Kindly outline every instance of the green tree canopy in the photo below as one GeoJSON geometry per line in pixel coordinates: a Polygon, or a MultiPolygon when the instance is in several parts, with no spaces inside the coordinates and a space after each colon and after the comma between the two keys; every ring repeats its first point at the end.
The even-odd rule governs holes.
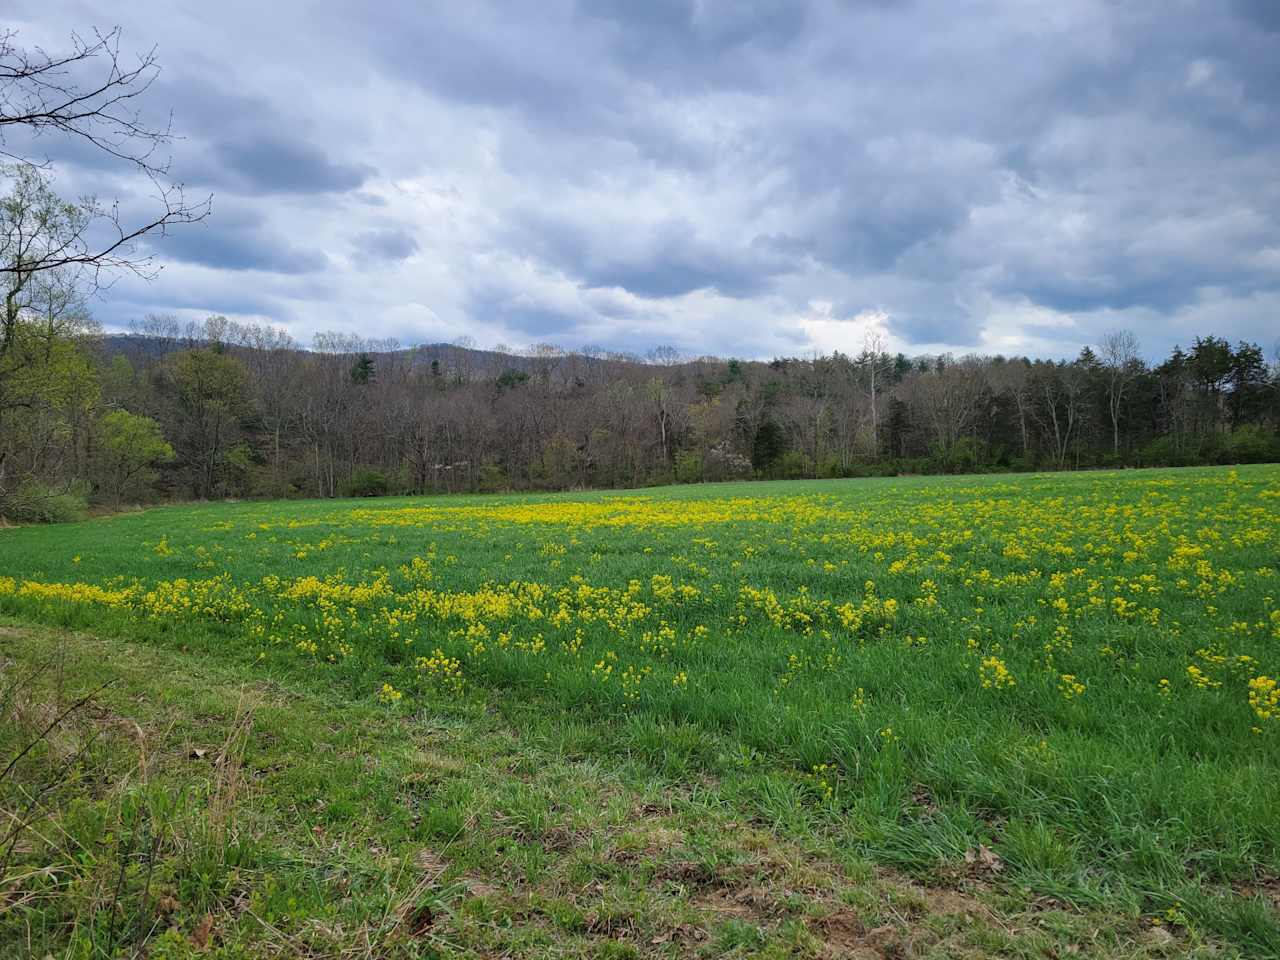
{"type": "Polygon", "coordinates": [[[175,450],[164,438],[159,424],[151,418],[130,413],[124,410],[113,410],[100,419],[100,453],[103,463],[104,482],[109,488],[118,510],[125,495],[132,486],[151,482],[154,476],[153,464],[174,460],[175,450]]]}

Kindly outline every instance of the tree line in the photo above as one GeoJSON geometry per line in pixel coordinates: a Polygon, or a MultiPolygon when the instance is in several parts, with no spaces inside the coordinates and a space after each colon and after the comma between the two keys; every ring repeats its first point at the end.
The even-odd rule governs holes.
{"type": "Polygon", "coordinates": [[[723,480],[1197,464],[1280,460],[1280,365],[1255,344],[1203,336],[1154,365],[1144,361],[1132,333],[1113,333],[1069,362],[1021,357],[889,354],[872,339],[858,355],[835,354],[761,361],[684,357],[665,347],[643,358],[588,348],[572,352],[545,343],[524,351],[479,350],[468,342],[410,347],[334,333],[318,335],[307,350],[281,329],[213,318],[183,327],[169,317],[150,317],[127,336],[100,336],[79,304],[52,292],[16,324],[0,379],[0,511],[19,519],[53,519],[82,512],[86,504],[236,497],[299,497],[624,487],[723,480]]]}

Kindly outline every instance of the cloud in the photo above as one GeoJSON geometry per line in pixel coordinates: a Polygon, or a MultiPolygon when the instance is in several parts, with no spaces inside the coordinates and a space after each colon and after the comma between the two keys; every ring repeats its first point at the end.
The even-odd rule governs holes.
{"type": "Polygon", "coordinates": [[[883,351],[894,352],[908,345],[890,328],[890,316],[883,311],[869,310],[847,318],[835,316],[831,302],[815,301],[798,321],[808,340],[822,352],[840,352],[855,357],[870,345],[878,343],[883,351]]]}
{"type": "Polygon", "coordinates": [[[580,279],[586,287],[619,287],[643,297],[658,299],[677,296],[699,289],[714,289],[729,296],[747,297],[765,290],[775,276],[795,268],[796,253],[765,237],[733,239],[705,233],[699,225],[678,217],[652,217],[653,211],[626,219],[624,210],[612,218],[596,204],[584,203],[578,209],[595,211],[594,215],[581,220],[541,209],[525,213],[512,240],[514,247],[580,279]]]}
{"type": "MultiPolygon", "coordinates": [[[[1201,331],[1266,341],[1276,336],[1265,312],[1280,294],[1280,191],[1273,171],[1280,148],[1280,13],[1266,0],[1183,0],[1173,5],[931,0],[660,0],[644,3],[555,0],[535,5],[489,0],[431,7],[395,0],[365,10],[334,2],[173,9],[151,0],[120,8],[126,46],[157,49],[164,71],[147,97],[148,108],[175,113],[174,171],[193,189],[216,194],[208,224],[177,231],[153,248],[173,266],[145,290],[128,286],[127,309],[202,310],[275,318],[299,335],[343,326],[408,342],[472,336],[482,343],[548,340],[635,350],[670,342],[689,352],[756,356],[858,346],[870,317],[903,352],[946,349],[1071,355],[1112,326],[1132,326],[1153,356],[1201,331]]],[[[138,185],[91,149],[40,139],[58,169],[60,187],[133,201],[138,185]]],[[[95,22],[91,4],[17,1],[16,27],[46,45],[95,22]]]]}
{"type": "Polygon", "coordinates": [[[323,269],[329,261],[325,253],[318,249],[299,246],[267,226],[265,218],[254,213],[221,208],[216,217],[172,231],[147,243],[146,248],[166,260],[189,263],[227,272],[252,271],[281,274],[297,274],[323,269]]]}
{"type": "Polygon", "coordinates": [[[381,228],[362,232],[355,237],[353,244],[356,257],[366,262],[393,262],[407,259],[417,252],[418,244],[412,233],[405,229],[397,228],[381,228]]]}
{"type": "Polygon", "coordinates": [[[247,142],[218,143],[214,149],[216,163],[239,180],[238,193],[324,193],[354,190],[361,187],[372,171],[366,166],[337,162],[312,145],[281,139],[264,137],[247,142]]]}

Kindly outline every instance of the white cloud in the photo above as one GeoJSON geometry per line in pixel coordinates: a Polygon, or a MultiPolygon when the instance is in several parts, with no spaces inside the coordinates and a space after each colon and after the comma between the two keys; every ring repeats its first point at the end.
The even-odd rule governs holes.
{"type": "Polygon", "coordinates": [[[807,312],[796,320],[814,350],[825,353],[837,351],[850,355],[858,355],[876,338],[883,344],[882,349],[891,353],[905,349],[909,346],[894,335],[891,328],[889,314],[882,310],[866,310],[845,319],[833,315],[833,304],[828,301],[812,301],[807,312]]]}
{"type": "Polygon", "coordinates": [[[1215,71],[1212,63],[1203,59],[1198,59],[1191,62],[1188,68],[1186,82],[1187,87],[1193,89],[1204,86],[1214,77],[1215,71]]]}

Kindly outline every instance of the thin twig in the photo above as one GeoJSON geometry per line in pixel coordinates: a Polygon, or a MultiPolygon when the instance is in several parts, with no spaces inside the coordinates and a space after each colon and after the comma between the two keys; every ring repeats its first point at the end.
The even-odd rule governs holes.
{"type": "Polygon", "coordinates": [[[105,688],[115,683],[115,678],[107,681],[74,703],[59,715],[34,739],[16,756],[12,759],[0,774],[0,782],[4,781],[18,762],[40,742],[69,715],[84,705],[105,688]]]}

